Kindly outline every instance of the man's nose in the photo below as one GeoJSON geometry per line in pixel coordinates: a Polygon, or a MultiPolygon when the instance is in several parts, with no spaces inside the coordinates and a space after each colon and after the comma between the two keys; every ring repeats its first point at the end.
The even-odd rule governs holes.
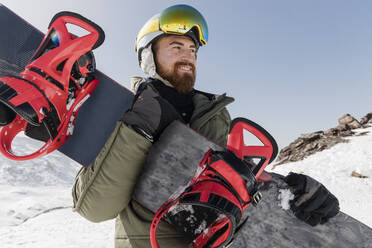
{"type": "Polygon", "coordinates": [[[196,57],[195,52],[188,50],[190,49],[186,49],[182,51],[181,60],[185,62],[194,63],[195,63],[196,57]]]}

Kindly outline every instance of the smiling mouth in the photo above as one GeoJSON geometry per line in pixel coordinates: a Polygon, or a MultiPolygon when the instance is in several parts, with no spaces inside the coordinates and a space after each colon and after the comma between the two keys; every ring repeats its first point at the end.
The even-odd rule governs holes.
{"type": "Polygon", "coordinates": [[[188,65],[182,64],[177,66],[177,70],[181,72],[193,73],[194,71],[194,67],[192,65],[188,65]]]}
{"type": "Polygon", "coordinates": [[[192,67],[191,66],[183,65],[184,66],[179,66],[178,69],[182,71],[186,71],[191,72],[192,71],[192,67]]]}

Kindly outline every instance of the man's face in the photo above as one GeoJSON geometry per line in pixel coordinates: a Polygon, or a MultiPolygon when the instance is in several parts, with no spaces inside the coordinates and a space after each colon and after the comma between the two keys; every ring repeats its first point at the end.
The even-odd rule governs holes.
{"type": "Polygon", "coordinates": [[[188,93],[193,89],[196,76],[195,68],[196,64],[196,56],[197,50],[195,44],[192,39],[186,36],[170,35],[160,38],[155,44],[154,49],[155,61],[157,69],[157,73],[163,78],[169,81],[179,93],[188,93]]]}

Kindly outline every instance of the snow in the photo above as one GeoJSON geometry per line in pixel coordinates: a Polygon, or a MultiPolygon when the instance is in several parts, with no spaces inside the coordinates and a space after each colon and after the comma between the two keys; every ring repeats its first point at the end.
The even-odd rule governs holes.
{"type": "Polygon", "coordinates": [[[207,222],[204,220],[203,220],[199,227],[195,229],[194,235],[195,234],[199,234],[203,232],[203,229],[204,231],[207,227],[207,222]]]}
{"type": "Polygon", "coordinates": [[[283,175],[287,175],[291,171],[308,175],[319,181],[323,184],[339,199],[341,211],[350,215],[371,227],[372,227],[372,216],[370,212],[372,208],[372,126],[364,129],[354,130],[359,133],[369,131],[368,135],[350,137],[348,143],[340,143],[330,149],[315,154],[308,157],[301,161],[279,165],[273,169],[273,166],[269,167],[268,171],[272,171],[283,175]],[[350,176],[354,170],[367,178],[359,178],[350,176]]]}
{"type": "MultiPolygon", "coordinates": [[[[91,223],[72,211],[72,201],[71,190],[75,176],[81,166],[57,151],[38,159],[21,162],[13,161],[0,156],[0,248],[25,247],[29,248],[54,247],[89,247],[94,248],[113,247],[114,237],[114,220],[98,223],[91,223]]],[[[14,150],[19,154],[30,154],[39,148],[42,143],[32,140],[22,134],[14,139],[14,150]]]]}
{"type": "Polygon", "coordinates": [[[110,222],[106,222],[99,224],[92,223],[84,219],[77,214],[71,211],[71,208],[67,208],[44,213],[25,222],[21,225],[4,227],[0,229],[0,243],[3,248],[17,247],[38,248],[60,247],[77,248],[87,247],[94,248],[110,248],[114,246],[113,231],[113,227],[114,223],[110,222]]]}
{"type": "Polygon", "coordinates": [[[189,212],[190,214],[191,215],[195,213],[194,209],[192,205],[188,205],[182,204],[183,205],[177,204],[173,206],[169,209],[169,213],[172,213],[170,214],[175,215],[180,212],[183,211],[189,212]]]}
{"type": "MultiPolygon", "coordinates": [[[[64,247],[68,248],[83,247],[100,248],[113,247],[114,237],[114,220],[107,221],[102,223],[91,223],[72,211],[72,201],[71,190],[75,176],[80,168],[80,166],[60,153],[55,152],[43,158],[22,162],[11,161],[0,155],[0,248],[12,248],[25,247],[29,248],[56,247],[64,247]]],[[[372,208],[372,127],[360,131],[371,131],[367,135],[350,138],[350,142],[339,144],[330,149],[311,156],[300,162],[285,164],[269,170],[285,175],[290,171],[307,174],[321,182],[340,199],[341,210],[372,227],[372,217],[369,213],[372,208]],[[369,178],[361,178],[351,177],[352,171],[356,171],[369,178]]],[[[40,142],[32,142],[26,137],[22,135],[15,140],[15,148],[27,154],[40,146],[40,142]]],[[[281,192],[282,202],[280,207],[286,208],[291,195],[287,192],[281,192]]]]}
{"type": "Polygon", "coordinates": [[[279,195],[278,197],[280,201],[280,205],[282,209],[287,210],[291,209],[290,208],[290,201],[294,199],[294,195],[292,193],[289,189],[280,189],[279,191],[279,195]]]}

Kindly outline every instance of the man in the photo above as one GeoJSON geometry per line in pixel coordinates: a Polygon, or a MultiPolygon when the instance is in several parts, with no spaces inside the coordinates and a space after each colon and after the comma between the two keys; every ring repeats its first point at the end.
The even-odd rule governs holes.
{"type": "MultiPolygon", "coordinates": [[[[140,31],[137,37],[136,46],[140,66],[145,73],[149,75],[150,79],[134,78],[132,82],[132,88],[137,92],[132,107],[125,113],[96,159],[90,167],[81,169],[76,178],[75,184],[73,188],[74,210],[89,220],[96,222],[107,220],[116,217],[115,247],[127,247],[140,248],[151,247],[149,239],[150,225],[154,214],[131,198],[136,182],[146,160],[147,153],[164,129],[174,120],[181,120],[195,130],[222,146],[226,146],[230,122],[230,116],[225,107],[234,100],[224,95],[218,96],[194,90],[196,71],[197,52],[200,46],[207,44],[208,38],[207,24],[201,14],[195,9],[186,5],[177,5],[168,8],[148,21],[140,31]]],[[[338,212],[338,203],[336,198],[326,190],[324,186],[312,179],[303,175],[291,174],[285,179],[295,189],[296,197],[293,207],[297,216],[312,225],[324,222],[338,212]]],[[[173,230],[167,223],[161,222],[158,227],[157,236],[160,247],[188,247],[182,235],[173,230]]]]}

